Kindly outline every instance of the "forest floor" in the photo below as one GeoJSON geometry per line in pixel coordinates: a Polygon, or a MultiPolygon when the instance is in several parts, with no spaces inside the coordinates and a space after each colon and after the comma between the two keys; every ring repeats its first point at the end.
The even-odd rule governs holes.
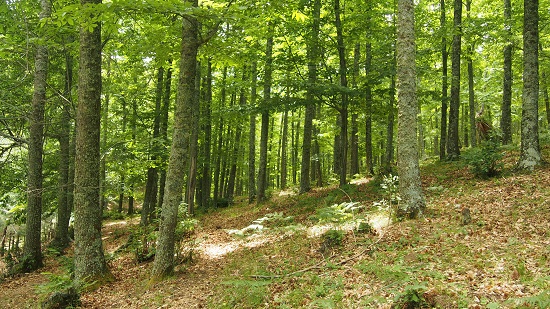
{"type": "MultiPolygon", "coordinates": [[[[513,156],[505,158],[505,171],[498,177],[485,180],[476,179],[464,164],[459,162],[424,162],[422,169],[422,181],[427,203],[427,211],[422,219],[397,222],[388,225],[373,205],[388,195],[380,186],[380,180],[358,181],[339,189],[334,186],[315,189],[306,194],[296,195],[292,191],[276,192],[269,201],[258,205],[238,201],[232,206],[199,215],[196,230],[182,245],[192,258],[177,266],[175,275],[167,280],[151,285],[148,280],[152,262],[138,263],[132,250],[117,252],[118,248],[127,242],[130,232],[139,223],[136,217],[104,223],[103,241],[110,268],[116,280],[82,296],[82,308],[391,308],[480,308],[550,308],[550,166],[546,165],[529,174],[513,173],[513,156]],[[461,212],[462,208],[470,208],[472,222],[463,226],[461,212]],[[357,223],[368,220],[374,228],[372,232],[357,229],[357,223]],[[329,238],[322,236],[328,230],[335,230],[329,238]],[[350,207],[359,207],[353,212],[349,213],[350,207]],[[339,246],[339,234],[344,238],[339,246]]],[[[68,258],[47,255],[44,268],[37,272],[5,280],[0,283],[0,308],[36,308],[50,286],[66,274],[68,258]]]]}

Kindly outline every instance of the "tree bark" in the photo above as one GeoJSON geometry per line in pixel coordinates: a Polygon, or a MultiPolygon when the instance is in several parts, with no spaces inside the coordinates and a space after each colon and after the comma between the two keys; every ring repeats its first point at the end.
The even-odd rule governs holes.
{"type": "MultiPolygon", "coordinates": [[[[467,66],[468,74],[468,96],[469,108],[466,113],[469,115],[469,131],[465,125],[465,145],[468,146],[467,140],[469,139],[472,147],[476,147],[477,143],[476,135],[475,112],[476,108],[475,103],[474,75],[473,58],[474,49],[475,47],[472,41],[468,47],[467,55],[468,54],[467,66]]],[[[467,0],[466,2],[467,18],[470,19],[471,4],[472,0],[467,0]]]]}
{"type": "Polygon", "coordinates": [[[68,232],[68,228],[70,219],[71,208],[69,204],[69,190],[70,184],[69,179],[70,159],[71,147],[70,143],[71,129],[71,110],[72,106],[71,91],[73,83],[73,63],[74,59],[67,50],[65,53],[65,81],[64,98],[62,98],[62,111],[59,138],[59,181],[58,202],[57,221],[55,237],[50,245],[60,251],[68,247],[70,240],[68,232]]]}
{"type": "MultiPolygon", "coordinates": [[[[174,129],[172,137],[172,143],[167,171],[164,201],[162,206],[156,255],[154,261],[151,280],[154,282],[173,274],[174,264],[175,231],[178,215],[178,207],[182,200],[182,194],[185,174],[188,158],[190,131],[189,125],[191,120],[187,111],[194,104],[196,87],[195,83],[196,73],[197,55],[199,46],[198,35],[198,22],[194,16],[185,16],[183,19],[180,70],[177,98],[174,115],[174,129]]],[[[194,7],[198,6],[197,0],[187,0],[194,7]]]]}
{"type": "Polygon", "coordinates": [[[283,190],[287,188],[287,177],[288,171],[287,167],[288,161],[287,151],[288,135],[288,112],[289,111],[285,110],[283,116],[282,140],[281,153],[281,167],[280,171],[281,175],[281,179],[280,188],[283,190]]]}
{"type": "Polygon", "coordinates": [[[458,160],[460,156],[459,139],[459,125],[460,103],[460,73],[461,43],[462,19],[462,0],[454,0],[454,32],[452,46],[452,69],[451,92],[448,135],[447,146],[447,160],[458,160]]]}
{"type": "MultiPolygon", "coordinates": [[[[168,143],[168,123],[170,104],[171,93],[172,73],[172,61],[171,58],[168,62],[168,68],[165,81],[163,100],[161,112],[161,118],[160,127],[159,131],[163,141],[163,149],[168,143]]],[[[151,219],[157,215],[157,209],[160,209],[163,203],[164,199],[164,194],[166,178],[166,169],[163,164],[160,169],[158,198],[158,202],[155,209],[151,211],[151,219]]],[[[168,161],[168,158],[163,150],[160,156],[162,162],[168,161]]]]}
{"type": "Polygon", "coordinates": [[[512,29],[511,0],[504,0],[504,26],[506,34],[506,41],[503,53],[504,60],[503,63],[503,93],[501,111],[500,128],[502,132],[502,144],[508,144],[512,142],[512,119],[511,115],[512,95],[512,53],[513,49],[512,36],[512,29]]]}
{"type": "MultiPolygon", "coordinates": [[[[26,228],[24,248],[23,271],[28,272],[42,267],[41,236],[42,195],[43,185],[43,174],[42,176],[43,159],[44,119],[46,99],[46,92],[48,69],[48,47],[45,45],[38,45],[36,49],[35,62],[34,87],[31,111],[29,122],[30,126],[28,149],[28,199],[26,217],[26,228]]],[[[51,3],[47,0],[41,0],[41,6],[40,21],[48,18],[51,14],[51,3]]]]}
{"type": "Polygon", "coordinates": [[[365,141],[366,163],[366,172],[367,176],[374,175],[374,169],[372,141],[372,100],[373,102],[372,93],[372,89],[370,77],[372,64],[372,44],[367,42],[365,52],[366,56],[365,65],[366,84],[365,95],[365,111],[366,115],[365,126],[365,141]]]}
{"type": "Polygon", "coordinates": [[[416,218],[422,215],[425,205],[421,187],[417,138],[417,116],[419,112],[416,93],[415,44],[414,19],[414,0],[398,0],[397,52],[398,106],[398,147],[399,191],[401,198],[399,205],[398,216],[406,216],[410,218],[416,218]]]}
{"type": "MultiPolygon", "coordinates": [[[[339,182],[340,186],[347,184],[347,168],[348,126],[348,95],[344,91],[341,95],[341,104],[339,112],[340,116],[340,134],[338,146],[340,147],[339,165],[339,182]]],[[[345,49],[340,13],[340,0],[334,0],[335,20],[335,24],[337,35],[337,45],[338,43],[340,85],[343,89],[348,87],[347,79],[347,69],[345,49]]]]}
{"type": "Polygon", "coordinates": [[[200,204],[203,208],[209,205],[210,200],[212,177],[210,164],[211,158],[211,154],[212,122],[211,118],[212,94],[212,64],[210,59],[208,59],[207,65],[205,97],[202,115],[202,130],[204,133],[204,140],[202,146],[203,160],[201,182],[202,186],[201,191],[200,204]]]}
{"type": "MultiPolygon", "coordinates": [[[[250,116],[249,133],[248,158],[248,204],[252,203],[256,197],[256,183],[255,179],[256,175],[256,163],[255,165],[256,159],[256,119],[257,115],[253,112],[250,116]]],[[[255,108],[257,97],[257,64],[255,60],[252,64],[251,75],[251,101],[250,105],[255,108]]]]}
{"type": "MultiPolygon", "coordinates": [[[[357,111],[352,114],[351,126],[350,145],[350,172],[351,176],[359,174],[359,160],[358,125],[357,121],[358,117],[357,111]]],[[[360,44],[356,44],[354,50],[353,73],[353,80],[352,85],[353,89],[357,89],[357,81],[359,73],[360,44]]]]}
{"type": "Polygon", "coordinates": [[[189,160],[188,165],[187,188],[186,197],[187,209],[188,215],[194,215],[195,209],[195,200],[196,182],[198,166],[197,167],[198,155],[198,133],[199,127],[200,105],[200,82],[201,78],[200,71],[200,63],[196,61],[195,91],[194,98],[191,105],[187,109],[190,121],[189,126],[190,135],[189,138],[189,160]]]}
{"type": "Polygon", "coordinates": [[[160,147],[159,143],[162,101],[162,96],[164,80],[164,68],[161,64],[157,71],[157,82],[155,96],[155,105],[152,141],[150,148],[151,154],[150,158],[151,166],[148,166],[144,200],[141,213],[141,219],[140,223],[143,227],[149,224],[150,214],[153,210],[156,204],[158,188],[158,180],[157,157],[157,153],[160,152],[160,147]]]}
{"type": "MultiPolygon", "coordinates": [[[[76,123],[77,127],[75,163],[75,191],[74,195],[75,211],[75,219],[74,224],[75,232],[74,271],[76,284],[82,286],[86,283],[93,283],[100,284],[112,278],[105,261],[103,250],[101,234],[101,220],[102,216],[99,196],[100,144],[101,94],[102,85],[101,74],[101,25],[97,23],[91,32],[84,28],[80,27],[80,50],[78,102],[76,123]]],[[[81,0],[81,5],[99,5],[102,0],[81,0]]]]}
{"type": "Polygon", "coordinates": [[[447,135],[447,124],[448,116],[447,118],[448,104],[449,99],[448,96],[448,53],[447,49],[446,26],[446,21],[445,0],[440,0],[440,25],[442,33],[442,43],[441,47],[442,65],[442,83],[441,106],[441,124],[440,131],[439,152],[440,160],[446,159],[447,135]]]}
{"type": "Polygon", "coordinates": [[[310,178],[310,170],[312,165],[311,158],[312,137],[313,125],[313,120],[315,116],[315,96],[314,89],[317,78],[317,65],[319,54],[319,44],[320,18],[321,0],[314,0],[312,11],[312,19],[313,21],[306,50],[308,62],[308,86],[306,94],[306,100],[307,104],[305,108],[304,129],[302,148],[302,154],[300,180],[300,193],[305,193],[311,189],[310,178]]]}
{"type": "Polygon", "coordinates": [[[272,68],[272,63],[273,59],[272,55],[273,49],[273,37],[271,36],[267,38],[266,49],[266,58],[264,82],[264,98],[262,116],[261,127],[260,150],[260,157],[258,179],[258,202],[262,202],[266,199],[265,195],[268,183],[267,174],[267,170],[268,160],[267,156],[268,152],[269,126],[269,112],[268,105],[271,98],[272,68]]]}
{"type": "Polygon", "coordinates": [[[539,20],[538,5],[538,0],[524,0],[524,23],[523,36],[524,40],[523,47],[523,67],[524,65],[523,80],[522,113],[521,128],[521,140],[520,157],[517,168],[532,171],[542,161],[539,142],[538,121],[539,69],[538,55],[539,41],[538,24],[539,20]]]}

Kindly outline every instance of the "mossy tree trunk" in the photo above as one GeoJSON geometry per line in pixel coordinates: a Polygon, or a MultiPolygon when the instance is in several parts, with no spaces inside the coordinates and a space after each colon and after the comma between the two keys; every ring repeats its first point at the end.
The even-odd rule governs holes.
{"type": "MultiPolygon", "coordinates": [[[[75,213],[75,250],[74,254],[75,266],[75,279],[78,285],[94,282],[100,284],[111,277],[104,258],[101,234],[101,221],[102,215],[101,211],[99,185],[100,179],[100,131],[102,82],[101,77],[101,24],[96,24],[91,32],[87,28],[81,27],[80,32],[80,52],[78,101],[76,126],[75,187],[74,193],[75,213]]],[[[99,5],[102,0],[81,0],[81,5],[99,5]]]]}

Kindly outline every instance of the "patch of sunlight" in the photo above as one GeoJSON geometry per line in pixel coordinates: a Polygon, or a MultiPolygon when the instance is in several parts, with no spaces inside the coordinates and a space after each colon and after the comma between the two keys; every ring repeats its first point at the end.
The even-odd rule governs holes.
{"type": "Polygon", "coordinates": [[[379,211],[381,212],[374,213],[370,215],[369,216],[369,223],[378,233],[380,235],[384,227],[390,226],[391,222],[391,221],[387,213],[383,211],[379,211]]]}
{"type": "Polygon", "coordinates": [[[105,227],[116,225],[126,225],[128,224],[127,221],[123,220],[124,221],[115,221],[109,222],[104,224],[104,228],[105,227]]]}
{"type": "Polygon", "coordinates": [[[357,185],[364,184],[368,183],[372,178],[357,178],[359,179],[354,179],[349,183],[357,185]]]}
{"type": "Polygon", "coordinates": [[[291,189],[286,189],[288,190],[284,190],[280,191],[278,195],[281,196],[293,196],[298,194],[293,190],[291,189]]]}
{"type": "Polygon", "coordinates": [[[248,239],[242,240],[238,240],[225,243],[200,243],[198,250],[205,255],[208,259],[219,259],[232,252],[244,247],[249,248],[253,248],[258,247],[264,244],[273,242],[280,237],[276,237],[264,235],[251,235],[248,239]]]}
{"type": "Polygon", "coordinates": [[[199,246],[199,250],[209,258],[212,259],[217,259],[221,258],[227,254],[234,251],[238,248],[238,244],[234,242],[229,242],[231,243],[213,244],[202,244],[199,246]]]}
{"type": "Polygon", "coordinates": [[[334,229],[340,230],[345,232],[353,230],[356,226],[358,222],[352,221],[342,224],[336,224],[338,225],[333,224],[315,225],[308,228],[307,230],[307,234],[308,238],[320,237],[323,234],[329,230],[334,229]]]}

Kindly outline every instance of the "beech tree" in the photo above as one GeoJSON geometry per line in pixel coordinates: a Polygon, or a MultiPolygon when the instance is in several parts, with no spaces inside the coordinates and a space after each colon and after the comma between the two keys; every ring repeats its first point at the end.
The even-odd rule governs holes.
{"type": "MultiPolygon", "coordinates": [[[[80,44],[78,101],[76,123],[76,146],[74,202],[75,206],[75,247],[74,251],[75,269],[75,280],[80,285],[93,282],[101,283],[111,278],[105,261],[101,235],[101,224],[102,212],[99,198],[100,151],[101,92],[102,88],[101,67],[101,51],[102,47],[101,36],[101,24],[91,19],[86,21],[80,28],[80,44]]],[[[90,17],[100,17],[97,7],[102,0],[81,0],[82,9],[89,10],[90,17]]]]}
{"type": "Polygon", "coordinates": [[[418,104],[416,90],[416,68],[414,18],[414,0],[398,0],[397,48],[396,46],[397,59],[398,120],[398,159],[399,191],[401,198],[399,206],[398,216],[406,216],[410,218],[416,218],[422,215],[425,205],[421,187],[418,153],[417,128],[418,104]]]}

